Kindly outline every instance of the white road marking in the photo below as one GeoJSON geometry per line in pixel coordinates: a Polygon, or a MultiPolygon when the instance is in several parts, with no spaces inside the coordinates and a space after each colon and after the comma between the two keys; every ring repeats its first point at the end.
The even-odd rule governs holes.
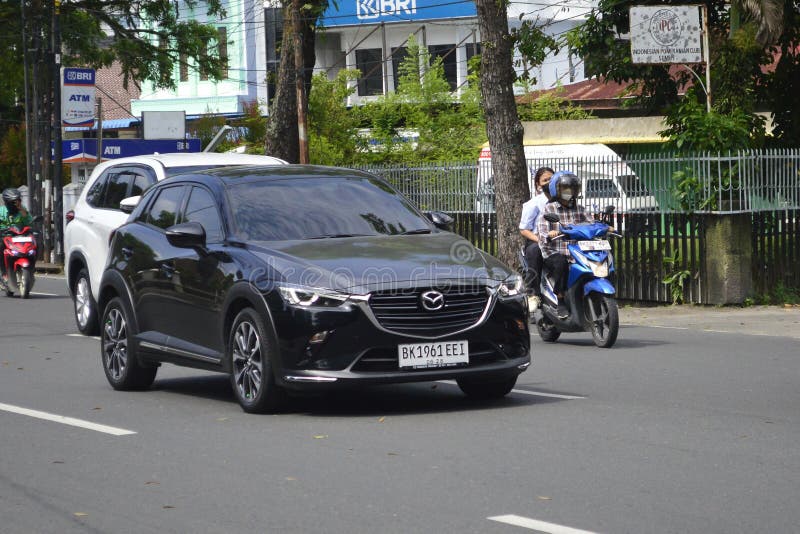
{"type": "MultiPolygon", "coordinates": [[[[544,397],[557,398],[569,400],[584,399],[587,397],[580,396],[576,396],[543,392],[532,391],[517,389],[512,389],[511,392],[521,394],[544,397]]],[[[457,385],[456,381],[448,380],[440,380],[439,383],[444,383],[452,385],[457,385]]]]}
{"type": "Polygon", "coordinates": [[[69,337],[74,337],[90,339],[98,340],[102,339],[98,336],[86,336],[82,334],[75,333],[71,333],[69,334],[65,334],[69,337]]]}
{"type": "Polygon", "coordinates": [[[136,434],[136,432],[120,428],[103,425],[77,419],[25,408],[7,404],[0,403],[0,410],[54,422],[86,429],[117,436],[136,434]]]}
{"type": "Polygon", "coordinates": [[[590,531],[581,530],[552,523],[550,523],[516,515],[504,515],[489,517],[487,519],[515,526],[517,526],[549,534],[595,534],[590,531]]]}
{"type": "Polygon", "coordinates": [[[39,292],[32,292],[29,294],[33,295],[42,296],[62,296],[58,294],[39,292]]]}
{"type": "Polygon", "coordinates": [[[657,325],[652,325],[636,324],[632,323],[630,324],[624,324],[621,326],[630,327],[641,326],[649,328],[671,329],[682,330],[687,330],[691,329],[687,327],[665,326],[657,325]]]}

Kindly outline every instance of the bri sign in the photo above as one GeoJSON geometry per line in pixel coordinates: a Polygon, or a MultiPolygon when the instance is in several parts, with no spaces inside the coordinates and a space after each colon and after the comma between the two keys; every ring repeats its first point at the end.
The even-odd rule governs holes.
{"type": "Polygon", "coordinates": [[[66,127],[85,126],[92,126],[95,118],[95,69],[61,68],[61,94],[62,126],[66,127]]]}
{"type": "Polygon", "coordinates": [[[444,3],[439,0],[342,0],[336,3],[331,2],[323,17],[322,25],[326,27],[346,26],[385,22],[403,22],[442,19],[448,19],[460,17],[476,17],[475,3],[471,0],[444,3]]]}

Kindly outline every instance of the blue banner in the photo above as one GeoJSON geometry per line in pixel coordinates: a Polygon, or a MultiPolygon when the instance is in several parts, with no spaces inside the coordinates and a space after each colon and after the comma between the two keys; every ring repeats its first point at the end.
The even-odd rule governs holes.
{"type": "Polygon", "coordinates": [[[403,22],[456,18],[461,17],[476,17],[476,9],[474,1],[408,0],[339,0],[337,9],[332,1],[323,17],[322,26],[330,27],[380,23],[403,22]]]}
{"type": "MultiPolygon", "coordinates": [[[[201,152],[201,139],[161,140],[123,139],[102,139],[102,156],[103,160],[158,153],[193,152],[201,152]]],[[[96,161],[97,155],[97,139],[75,139],[62,141],[62,159],[64,163],[91,162],[96,161]]]]}

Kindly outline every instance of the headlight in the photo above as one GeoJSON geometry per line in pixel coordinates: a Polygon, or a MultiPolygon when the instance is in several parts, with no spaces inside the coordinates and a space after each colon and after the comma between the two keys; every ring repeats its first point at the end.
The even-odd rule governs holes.
{"type": "Polygon", "coordinates": [[[289,304],[306,307],[310,306],[333,307],[339,306],[349,298],[349,295],[335,292],[334,291],[317,288],[290,286],[284,286],[279,288],[281,295],[289,304]]]}
{"type": "Polygon", "coordinates": [[[607,261],[597,262],[587,261],[587,263],[590,267],[595,277],[605,278],[608,277],[609,271],[609,265],[607,261]]]}
{"type": "Polygon", "coordinates": [[[498,285],[498,294],[502,297],[508,297],[515,296],[521,293],[523,286],[523,282],[522,277],[514,273],[498,285]]]}

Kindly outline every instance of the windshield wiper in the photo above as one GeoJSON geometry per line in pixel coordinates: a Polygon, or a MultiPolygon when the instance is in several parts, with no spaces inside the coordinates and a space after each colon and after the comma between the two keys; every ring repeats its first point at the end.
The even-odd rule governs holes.
{"type": "Polygon", "coordinates": [[[422,229],[417,229],[405,231],[400,233],[399,235],[404,235],[423,234],[427,234],[431,233],[431,230],[427,228],[420,228],[422,229]]]}
{"type": "Polygon", "coordinates": [[[338,234],[326,234],[310,237],[305,238],[308,239],[321,239],[336,238],[359,237],[363,237],[368,235],[366,234],[359,234],[342,233],[338,234]]]}

